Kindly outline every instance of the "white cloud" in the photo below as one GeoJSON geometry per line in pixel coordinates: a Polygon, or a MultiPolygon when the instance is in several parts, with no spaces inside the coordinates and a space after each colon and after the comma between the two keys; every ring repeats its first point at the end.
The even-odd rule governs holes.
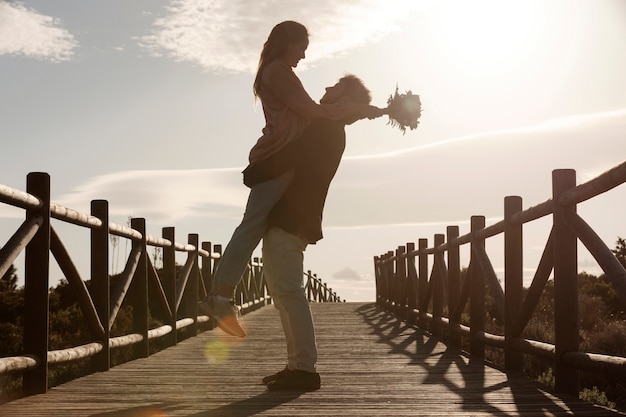
{"type": "Polygon", "coordinates": [[[332,275],[333,278],[337,280],[346,281],[359,281],[363,280],[363,276],[362,278],[355,270],[347,267],[333,274],[332,275]]]}
{"type": "Polygon", "coordinates": [[[394,29],[397,22],[407,19],[423,3],[412,1],[404,1],[391,7],[386,0],[355,0],[339,2],[321,1],[313,2],[301,0],[288,2],[278,1],[252,2],[244,0],[227,1],[223,0],[172,0],[165,16],[157,19],[151,33],[141,38],[140,43],[156,55],[165,55],[177,61],[191,62],[209,70],[243,71],[250,72],[255,70],[261,48],[273,26],[283,20],[294,20],[302,22],[308,29],[312,37],[305,65],[378,39],[394,29]]]}
{"type": "Polygon", "coordinates": [[[247,189],[242,185],[240,168],[227,169],[186,170],[176,171],[125,171],[102,175],[87,181],[71,193],[59,197],[56,203],[86,213],[89,209],[89,201],[96,199],[104,199],[109,201],[110,215],[149,217],[153,222],[165,223],[178,221],[184,218],[210,217],[223,218],[237,217],[241,215],[241,209],[245,203],[247,189]]]}
{"type": "Polygon", "coordinates": [[[22,3],[11,3],[0,0],[0,55],[5,54],[23,55],[55,62],[69,60],[73,56],[73,51],[78,45],[73,35],[62,27],[59,20],[49,16],[43,15],[27,8],[22,3]]]}

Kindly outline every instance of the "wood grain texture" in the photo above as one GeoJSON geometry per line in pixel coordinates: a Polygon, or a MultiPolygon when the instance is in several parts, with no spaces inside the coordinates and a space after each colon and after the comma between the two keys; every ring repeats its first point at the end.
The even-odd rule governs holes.
{"type": "Polygon", "coordinates": [[[61,416],[141,417],[190,416],[428,416],[552,416],[556,415],[601,416],[619,414],[572,398],[557,398],[533,381],[521,377],[509,376],[479,361],[464,356],[417,329],[406,325],[370,303],[321,303],[312,305],[318,336],[319,357],[318,368],[322,378],[322,389],[309,393],[269,392],[260,382],[262,377],[279,370],[284,366],[286,352],[277,312],[271,305],[244,316],[248,337],[241,339],[227,336],[219,330],[209,331],[149,357],[118,366],[106,372],[90,375],[51,389],[48,393],[20,399],[0,406],[0,416],[61,416]]]}

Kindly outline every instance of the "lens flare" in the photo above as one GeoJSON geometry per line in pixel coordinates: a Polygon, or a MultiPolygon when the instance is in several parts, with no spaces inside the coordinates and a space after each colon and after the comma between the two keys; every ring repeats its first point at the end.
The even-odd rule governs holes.
{"type": "Polygon", "coordinates": [[[223,341],[219,340],[213,340],[206,343],[204,350],[204,355],[208,363],[213,364],[221,364],[225,362],[228,358],[230,349],[223,341]]]}

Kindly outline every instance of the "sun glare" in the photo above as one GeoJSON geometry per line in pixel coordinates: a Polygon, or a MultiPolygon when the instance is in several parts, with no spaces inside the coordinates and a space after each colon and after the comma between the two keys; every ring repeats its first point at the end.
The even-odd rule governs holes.
{"type": "Polygon", "coordinates": [[[541,19],[535,12],[535,2],[486,0],[474,1],[459,1],[444,1],[437,4],[434,15],[436,19],[437,42],[444,53],[454,58],[456,64],[464,66],[463,71],[477,71],[484,75],[499,71],[520,61],[529,54],[538,38],[537,27],[541,19]]]}

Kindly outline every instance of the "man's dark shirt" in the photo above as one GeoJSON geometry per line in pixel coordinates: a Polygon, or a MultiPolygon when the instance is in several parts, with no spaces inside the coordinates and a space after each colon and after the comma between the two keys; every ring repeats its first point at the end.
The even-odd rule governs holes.
{"type": "Polygon", "coordinates": [[[345,123],[323,119],[318,119],[311,122],[300,138],[292,142],[279,151],[262,162],[250,166],[244,170],[244,183],[249,186],[253,186],[264,181],[274,178],[292,167],[295,169],[294,177],[281,199],[270,213],[268,220],[270,225],[281,228],[287,232],[298,236],[313,244],[322,238],[322,214],[329,186],[336,172],[345,148],[345,123]]]}

